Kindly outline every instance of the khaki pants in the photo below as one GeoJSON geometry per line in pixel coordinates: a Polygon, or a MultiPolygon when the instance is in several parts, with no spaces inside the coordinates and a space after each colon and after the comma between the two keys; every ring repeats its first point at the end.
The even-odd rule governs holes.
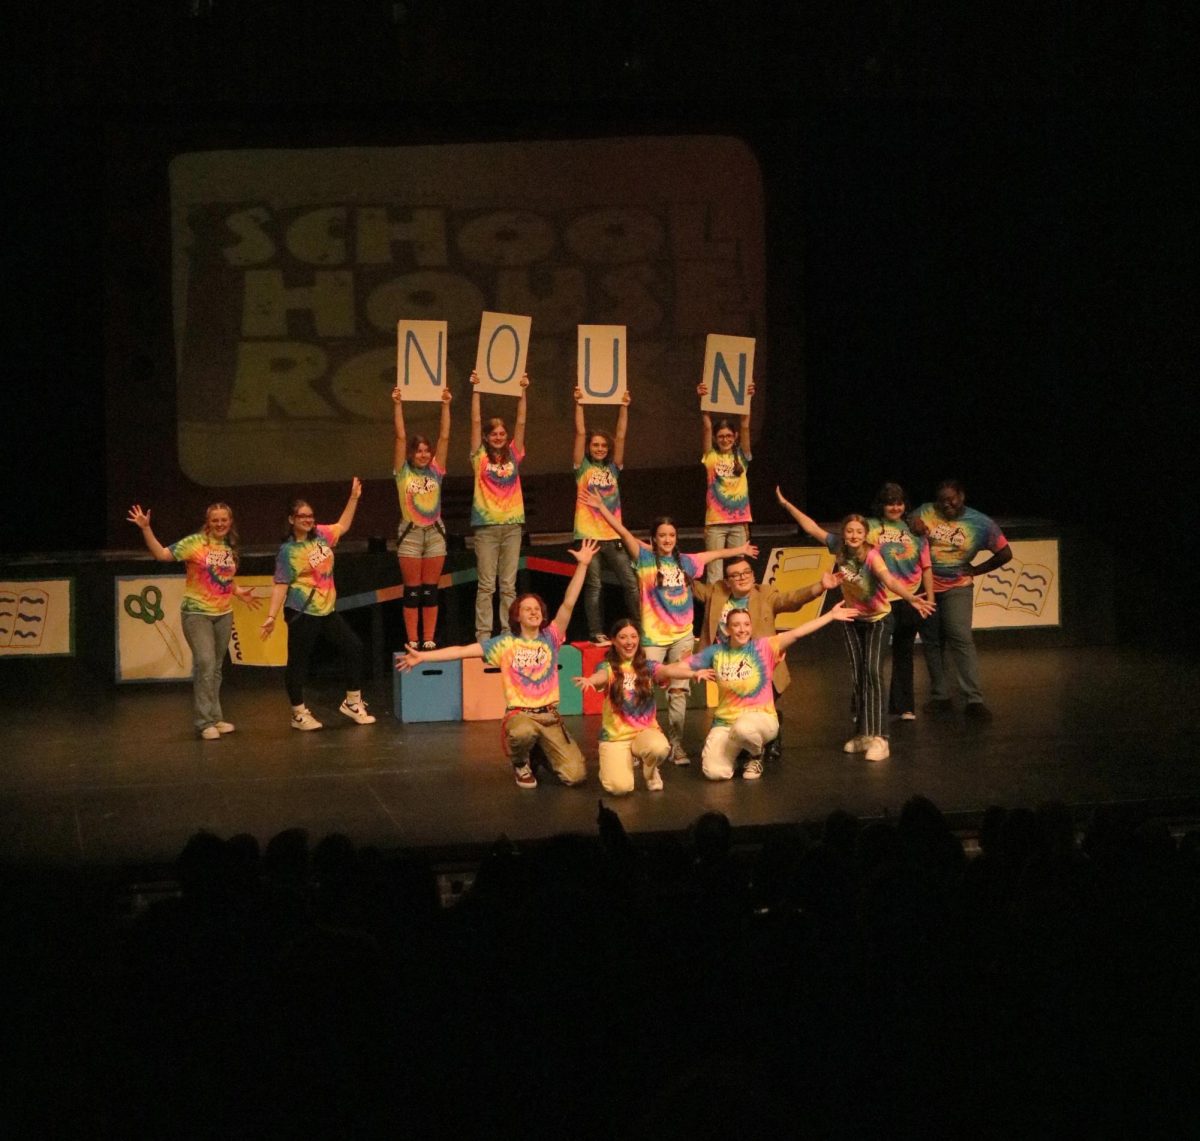
{"type": "Polygon", "coordinates": [[[612,795],[624,795],[634,791],[634,758],[641,762],[645,779],[649,779],[656,770],[669,756],[671,747],[666,737],[658,727],[644,729],[633,739],[615,742],[602,741],[599,745],[600,782],[605,790],[612,795]]]}
{"type": "Polygon", "coordinates": [[[569,786],[582,783],[586,778],[586,766],[579,745],[569,736],[556,713],[538,713],[516,712],[505,718],[504,729],[514,768],[527,763],[534,744],[540,745],[551,767],[562,783],[569,786]]]}
{"type": "Polygon", "coordinates": [[[729,780],[734,776],[737,756],[743,749],[752,757],[761,757],[766,744],[779,734],[779,722],[775,715],[764,712],[751,711],[740,715],[732,726],[713,726],[710,730],[702,752],[702,771],[704,776],[712,780],[729,780]]]}

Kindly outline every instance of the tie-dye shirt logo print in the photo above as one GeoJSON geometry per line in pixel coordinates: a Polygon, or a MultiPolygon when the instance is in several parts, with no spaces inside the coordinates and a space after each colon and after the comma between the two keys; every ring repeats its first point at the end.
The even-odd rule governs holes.
{"type": "Polygon", "coordinates": [[[605,674],[600,741],[615,742],[631,740],[644,730],[657,726],[656,707],[653,689],[644,699],[638,700],[636,689],[637,674],[631,663],[622,663],[620,668],[622,689],[624,700],[620,707],[614,704],[609,689],[613,674],[613,666],[607,661],[600,665],[605,674]]]}
{"type": "Polygon", "coordinates": [[[622,520],[619,486],[619,471],[611,461],[598,463],[586,457],[576,470],[577,497],[575,513],[574,534],[575,539],[590,538],[599,541],[618,539],[617,533],[597,511],[581,501],[579,497],[587,490],[599,495],[608,509],[617,520],[622,520]]]}
{"type": "Polygon", "coordinates": [[[429,526],[439,522],[441,515],[441,494],[444,471],[434,459],[426,468],[415,467],[407,462],[394,474],[400,505],[403,523],[419,526],[429,526]]]}
{"type": "Polygon", "coordinates": [[[741,714],[752,711],[775,713],[772,685],[772,679],[777,665],[782,658],[777,637],[751,639],[746,646],[739,649],[723,643],[713,643],[687,660],[691,669],[714,669],[718,691],[718,704],[713,715],[712,725],[731,726],[741,714]]]}
{"type": "Polygon", "coordinates": [[[338,525],[316,526],[305,541],[289,540],[282,545],[277,556],[273,582],[289,584],[284,607],[315,616],[323,616],[333,612],[336,601],[336,592],[333,575],[334,557],[333,547],[337,544],[340,533],[338,525]]]}
{"type": "Polygon", "coordinates": [[[169,548],[172,558],[186,565],[186,583],[181,608],[183,612],[216,615],[227,613],[231,608],[236,566],[236,560],[232,549],[223,541],[201,532],[183,538],[169,548]]]}
{"type": "Polygon", "coordinates": [[[519,468],[525,454],[522,450],[510,445],[507,462],[493,464],[489,461],[486,447],[482,445],[470,456],[474,475],[474,491],[471,520],[472,527],[525,523],[524,507],[519,468]]]}
{"type": "Polygon", "coordinates": [[[552,623],[536,637],[531,639],[505,632],[482,642],[485,662],[500,668],[506,703],[509,708],[540,708],[556,704],[559,700],[558,665],[558,651],[563,639],[552,623]]]}
{"type": "Polygon", "coordinates": [[[880,551],[888,570],[905,586],[914,590],[920,586],[923,572],[930,565],[929,544],[925,537],[915,535],[902,520],[895,522],[871,519],[868,526],[867,542],[880,551]]]}
{"type": "Polygon", "coordinates": [[[707,491],[705,525],[716,525],[751,522],[748,488],[748,460],[739,447],[725,456],[714,449],[707,451],[701,461],[706,470],[707,491]],[[735,460],[740,462],[742,470],[740,475],[734,474],[735,460]]]}
{"type": "Polygon", "coordinates": [[[856,620],[879,621],[892,611],[887,598],[887,590],[880,573],[886,570],[886,565],[880,552],[873,548],[868,551],[865,559],[842,557],[837,560],[836,567],[841,576],[841,589],[844,601],[855,610],[856,620]]]}
{"type": "Polygon", "coordinates": [[[703,568],[687,553],[662,557],[657,564],[653,552],[643,547],[639,550],[637,574],[642,603],[642,645],[669,646],[693,631],[693,595],[688,580],[698,578],[703,568]],[[657,579],[661,570],[662,584],[658,586],[657,579]]]}
{"type": "Polygon", "coordinates": [[[969,507],[964,508],[959,518],[951,520],[943,519],[932,503],[926,503],[917,511],[927,528],[934,579],[935,592],[971,584],[972,578],[964,572],[981,550],[997,551],[1008,545],[1007,540],[997,524],[989,517],[969,507]]]}

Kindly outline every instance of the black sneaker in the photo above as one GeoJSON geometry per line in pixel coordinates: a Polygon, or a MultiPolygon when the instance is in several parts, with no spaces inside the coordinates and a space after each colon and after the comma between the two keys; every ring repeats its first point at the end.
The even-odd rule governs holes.
{"type": "Polygon", "coordinates": [[[993,719],[993,715],[989,708],[981,702],[974,702],[968,704],[965,709],[965,716],[969,719],[981,723],[989,722],[993,719]]]}

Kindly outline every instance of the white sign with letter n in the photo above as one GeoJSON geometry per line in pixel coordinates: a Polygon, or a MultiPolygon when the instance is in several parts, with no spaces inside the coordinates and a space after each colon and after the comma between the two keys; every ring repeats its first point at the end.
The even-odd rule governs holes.
{"type": "Polygon", "coordinates": [[[495,393],[517,397],[521,395],[520,379],[525,374],[532,317],[486,312],[482,314],[475,369],[480,379],[478,390],[482,393],[495,393]]]}
{"type": "Polygon", "coordinates": [[[753,378],[755,339],[730,335],[708,334],[702,382],[707,386],[707,393],[701,400],[701,410],[706,411],[742,415],[749,413],[751,403],[749,389],[753,378]]]}
{"type": "Polygon", "coordinates": [[[578,325],[578,352],[577,383],[582,392],[582,404],[621,404],[627,385],[627,352],[626,327],[622,325],[578,325]]]}
{"type": "Polygon", "coordinates": [[[440,401],[446,384],[448,322],[442,321],[400,319],[397,324],[397,386],[401,391],[401,398],[406,401],[440,401]]]}

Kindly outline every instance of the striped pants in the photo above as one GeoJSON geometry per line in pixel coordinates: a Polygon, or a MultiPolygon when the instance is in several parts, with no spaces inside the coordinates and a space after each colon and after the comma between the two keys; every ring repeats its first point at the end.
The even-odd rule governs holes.
{"type": "Polygon", "coordinates": [[[890,624],[890,616],[873,622],[856,620],[842,625],[853,676],[853,708],[857,735],[870,736],[886,736],[885,721],[885,694],[882,675],[890,624]]]}

